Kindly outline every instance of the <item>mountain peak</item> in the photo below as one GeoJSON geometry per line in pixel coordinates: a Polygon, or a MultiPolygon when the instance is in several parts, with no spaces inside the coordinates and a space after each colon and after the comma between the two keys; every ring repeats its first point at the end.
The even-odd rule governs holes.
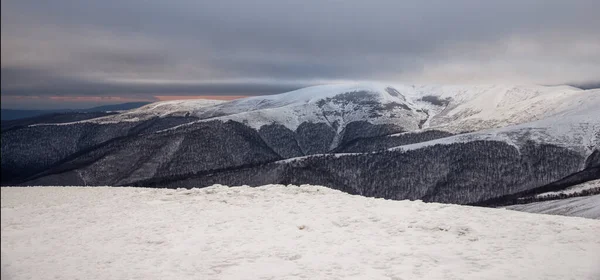
{"type": "Polygon", "coordinates": [[[392,97],[403,98],[398,90],[391,86],[378,83],[344,83],[338,84],[317,85],[279,94],[272,95],[251,97],[232,101],[232,104],[240,105],[244,104],[248,105],[257,104],[263,104],[268,103],[274,106],[284,106],[292,104],[311,103],[327,98],[330,98],[342,94],[354,92],[365,92],[373,95],[377,95],[382,98],[389,99],[392,97]]]}

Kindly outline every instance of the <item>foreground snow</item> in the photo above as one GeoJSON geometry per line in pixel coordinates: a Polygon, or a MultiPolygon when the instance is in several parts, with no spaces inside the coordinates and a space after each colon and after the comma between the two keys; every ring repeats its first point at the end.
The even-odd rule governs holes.
{"type": "Polygon", "coordinates": [[[579,218],[531,214],[505,210],[403,201],[392,201],[354,196],[317,186],[288,187],[271,185],[258,188],[240,187],[236,188],[216,187],[188,190],[171,190],[128,188],[2,188],[1,199],[2,278],[17,279],[600,279],[600,221],[579,218]]]}
{"type": "Polygon", "coordinates": [[[576,197],[565,199],[553,200],[508,206],[505,208],[509,209],[533,213],[537,213],[559,215],[572,216],[596,219],[600,219],[600,195],[594,195],[592,196],[576,197]]]}

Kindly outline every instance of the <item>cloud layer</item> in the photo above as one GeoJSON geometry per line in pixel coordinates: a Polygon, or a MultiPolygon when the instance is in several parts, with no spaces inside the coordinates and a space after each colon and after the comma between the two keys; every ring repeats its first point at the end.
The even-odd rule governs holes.
{"type": "Polygon", "coordinates": [[[131,0],[78,1],[70,0],[2,0],[2,86],[2,96],[89,96],[246,95],[272,94],[308,85],[349,80],[376,80],[401,83],[587,83],[600,80],[600,18],[596,13],[600,8],[600,1],[590,0],[560,1],[556,0],[484,1],[473,0],[433,1],[289,1],[267,0],[251,1],[131,0]]]}

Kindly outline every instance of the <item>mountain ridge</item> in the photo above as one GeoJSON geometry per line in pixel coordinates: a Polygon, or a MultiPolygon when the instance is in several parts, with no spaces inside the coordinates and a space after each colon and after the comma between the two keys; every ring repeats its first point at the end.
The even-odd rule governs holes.
{"type": "Polygon", "coordinates": [[[97,106],[96,107],[76,109],[60,109],[38,110],[16,109],[1,109],[2,116],[1,117],[2,121],[15,120],[34,117],[43,115],[54,114],[79,113],[92,113],[96,112],[119,111],[129,110],[137,108],[151,103],[149,102],[128,102],[126,103],[97,106]]]}
{"type": "Polygon", "coordinates": [[[394,86],[382,84],[348,84],[311,87],[278,95],[252,97],[227,102],[189,101],[161,102],[113,115],[61,124],[36,124],[2,134],[2,162],[3,184],[47,185],[58,184],[83,185],[129,185],[159,187],[179,187],[206,186],[214,183],[259,185],[271,183],[321,184],[352,193],[396,199],[413,199],[457,203],[475,203],[540,187],[586,169],[589,156],[600,147],[600,115],[594,108],[600,107],[600,90],[577,90],[571,87],[515,86],[394,86]]]}

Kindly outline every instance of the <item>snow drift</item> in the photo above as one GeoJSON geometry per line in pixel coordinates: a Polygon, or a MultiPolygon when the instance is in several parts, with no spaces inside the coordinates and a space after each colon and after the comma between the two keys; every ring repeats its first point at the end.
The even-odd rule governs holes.
{"type": "Polygon", "coordinates": [[[580,218],[523,213],[507,210],[405,201],[395,201],[354,196],[319,186],[292,186],[271,185],[256,188],[215,186],[201,189],[179,190],[104,187],[88,188],[75,187],[1,188],[1,214],[2,278],[17,279],[529,279],[600,279],[600,241],[600,221],[580,218]]]}

